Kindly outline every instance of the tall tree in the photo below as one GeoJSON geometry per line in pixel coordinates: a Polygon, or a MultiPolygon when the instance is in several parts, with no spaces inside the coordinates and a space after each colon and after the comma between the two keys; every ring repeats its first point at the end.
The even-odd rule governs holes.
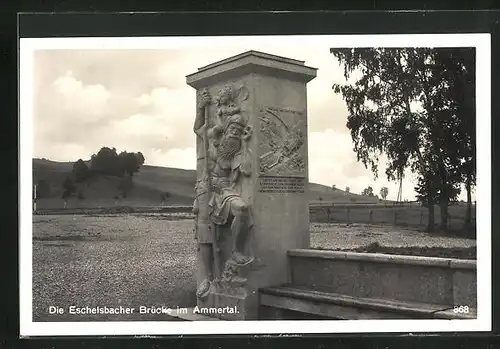
{"type": "Polygon", "coordinates": [[[428,114],[434,117],[433,122],[429,128],[429,136],[432,141],[430,147],[435,154],[434,162],[437,170],[435,173],[436,177],[438,194],[437,198],[441,213],[441,230],[448,230],[448,206],[456,200],[460,192],[462,182],[467,181],[467,175],[475,177],[475,170],[471,174],[467,165],[474,163],[475,124],[474,105],[474,81],[472,76],[474,63],[474,51],[468,48],[463,49],[443,49],[435,50],[429,63],[431,74],[422,81],[430,92],[423,104],[424,108],[428,114]]]}
{"type": "Polygon", "coordinates": [[[130,176],[134,176],[134,173],[138,172],[140,168],[144,163],[145,159],[141,152],[135,153],[129,153],[125,151],[124,151],[119,154],[120,161],[124,172],[124,173],[130,176]]]}
{"type": "Polygon", "coordinates": [[[386,187],[382,187],[380,190],[380,196],[384,199],[382,200],[386,200],[386,199],[388,195],[388,188],[386,187]]]}
{"type": "Polygon", "coordinates": [[[117,188],[122,197],[125,198],[127,197],[133,187],[133,184],[132,177],[128,175],[121,178],[120,179],[118,183],[117,188]]]}
{"type": "Polygon", "coordinates": [[[440,51],[436,56],[436,61],[444,72],[443,77],[446,83],[446,100],[448,101],[447,108],[454,124],[453,133],[448,136],[447,140],[453,147],[456,151],[451,155],[458,161],[453,168],[455,177],[461,177],[455,181],[464,183],[467,194],[467,207],[465,223],[465,227],[469,229],[471,222],[472,196],[472,192],[476,182],[476,158],[475,87],[475,49],[467,48],[457,48],[451,52],[447,51],[440,51]]]}
{"type": "Polygon", "coordinates": [[[122,175],[123,171],[120,165],[120,160],[117,153],[116,148],[102,147],[97,154],[93,154],[91,157],[91,169],[96,172],[107,175],[118,176],[122,175]]]}
{"type": "Polygon", "coordinates": [[[371,186],[369,186],[363,190],[361,194],[361,195],[365,196],[372,197],[374,196],[373,189],[371,186]]]}
{"type": "Polygon", "coordinates": [[[74,175],[77,182],[81,182],[85,181],[88,177],[89,173],[89,169],[86,163],[81,159],[80,159],[73,164],[73,169],[72,171],[74,175]]]}
{"type": "Polygon", "coordinates": [[[68,175],[67,174],[63,183],[63,190],[62,197],[64,200],[65,201],[70,197],[76,192],[76,188],[74,183],[70,176],[68,175]]]}
{"type": "Polygon", "coordinates": [[[434,216],[431,212],[435,203],[439,203],[444,213],[442,225],[446,226],[448,203],[456,197],[458,178],[462,172],[456,156],[459,152],[458,142],[450,143],[450,138],[456,135],[457,125],[460,118],[450,106],[459,102],[455,95],[464,89],[450,89],[453,73],[460,66],[446,58],[453,54],[457,56],[461,53],[453,49],[408,48],[398,49],[373,48],[375,49],[332,49],[331,53],[340,61],[344,68],[344,77],[349,81],[347,85],[333,84],[334,92],[342,94],[349,112],[347,126],[350,130],[358,160],[371,169],[376,178],[378,174],[379,155],[385,154],[388,159],[386,174],[389,180],[401,179],[407,167],[419,175],[419,191],[425,198],[429,211],[428,229],[434,228],[434,216]]]}
{"type": "Polygon", "coordinates": [[[91,157],[91,170],[98,173],[111,176],[123,177],[124,175],[133,176],[145,162],[145,158],[141,152],[131,153],[124,151],[118,154],[115,148],[102,147],[97,154],[93,154],[91,157]]]}
{"type": "Polygon", "coordinates": [[[425,114],[414,105],[422,100],[424,91],[421,82],[417,77],[417,73],[426,74],[422,69],[431,51],[426,49],[390,49],[376,48],[374,49],[331,49],[332,54],[344,65],[344,75],[347,81],[354,75],[362,75],[358,80],[345,85],[333,84],[334,92],[342,94],[349,112],[347,126],[350,130],[358,160],[371,169],[377,178],[379,157],[384,152],[388,159],[386,175],[389,180],[395,180],[401,178],[406,168],[410,167],[419,172],[425,172],[430,164],[426,163],[422,156],[425,139],[425,114]],[[407,54],[403,60],[403,53],[407,54]]]}

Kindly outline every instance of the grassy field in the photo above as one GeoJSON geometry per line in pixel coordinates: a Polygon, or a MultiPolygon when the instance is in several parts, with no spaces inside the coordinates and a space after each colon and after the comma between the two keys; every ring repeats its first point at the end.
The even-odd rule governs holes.
{"type": "MultiPolygon", "coordinates": [[[[165,214],[111,214],[107,215],[42,215],[33,217],[33,321],[148,320],[172,320],[166,315],[94,315],[86,316],[65,314],[61,315],[48,315],[49,305],[68,309],[70,305],[83,306],[132,307],[147,306],[186,307],[195,304],[195,284],[196,250],[192,220],[165,214]]],[[[343,250],[384,249],[384,253],[395,253],[407,254],[417,250],[426,255],[437,256],[473,258],[472,250],[476,247],[475,240],[434,236],[413,230],[363,224],[311,223],[311,248],[343,250]]]]}
{"type": "MultiPolygon", "coordinates": [[[[152,166],[142,166],[139,173],[134,176],[134,185],[127,197],[116,202],[114,198],[119,192],[117,188],[119,181],[117,177],[98,177],[84,184],[77,184],[78,189],[84,193],[84,199],[80,200],[74,197],[67,201],[67,207],[106,207],[118,205],[125,206],[156,206],[161,204],[161,194],[165,192],[170,193],[170,197],[163,203],[167,205],[189,205],[193,203],[196,174],[194,170],[187,170],[172,168],[152,166]]],[[[48,197],[37,199],[37,207],[42,209],[55,208],[62,208],[64,203],[61,197],[63,190],[62,185],[66,176],[72,169],[72,163],[66,162],[56,162],[44,159],[33,159],[33,174],[34,184],[40,180],[44,180],[50,183],[50,192],[48,197]]],[[[377,199],[346,192],[315,183],[309,183],[309,201],[318,201],[320,197],[324,202],[343,203],[347,202],[354,203],[377,203],[377,199]]]]}
{"type": "Polygon", "coordinates": [[[381,246],[378,241],[367,246],[349,249],[345,249],[345,251],[367,253],[397,254],[398,255],[426,256],[431,257],[452,258],[461,259],[471,259],[473,260],[477,258],[476,246],[466,247],[455,247],[451,248],[439,247],[420,247],[416,246],[408,247],[395,247],[381,246]]]}

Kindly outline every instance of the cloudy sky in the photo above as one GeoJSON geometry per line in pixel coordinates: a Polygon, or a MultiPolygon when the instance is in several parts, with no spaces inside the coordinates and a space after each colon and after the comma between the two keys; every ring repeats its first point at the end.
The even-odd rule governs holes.
{"type": "MultiPolygon", "coordinates": [[[[377,195],[383,185],[389,187],[389,199],[396,199],[399,184],[387,182],[384,174],[385,166],[381,166],[379,179],[375,181],[371,172],[357,162],[349,132],[346,127],[347,109],[341,97],[333,93],[331,87],[334,82],[344,83],[343,71],[339,64],[329,52],[330,44],[316,45],[305,48],[303,42],[288,46],[264,44],[248,47],[234,42],[230,45],[217,45],[191,48],[106,50],[96,49],[37,50],[34,54],[34,157],[50,159],[56,161],[74,161],[80,158],[87,159],[103,146],[116,147],[118,151],[140,151],[145,155],[147,165],[151,165],[189,169],[195,169],[195,137],[192,131],[195,109],[195,90],[187,85],[185,76],[194,72],[200,67],[251,49],[304,61],[307,66],[318,68],[317,77],[308,83],[309,167],[310,181],[343,189],[347,186],[358,193],[371,184],[377,195]]],[[[409,172],[403,184],[403,198],[414,200],[413,176],[409,172]]]]}

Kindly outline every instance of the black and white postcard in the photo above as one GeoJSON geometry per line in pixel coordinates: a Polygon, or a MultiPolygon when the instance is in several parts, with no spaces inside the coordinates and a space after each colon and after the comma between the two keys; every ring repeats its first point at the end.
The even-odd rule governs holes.
{"type": "Polygon", "coordinates": [[[491,331],[491,107],[490,77],[490,34],[426,34],[418,35],[351,35],[20,38],[20,326],[22,336],[239,334],[491,331]]]}

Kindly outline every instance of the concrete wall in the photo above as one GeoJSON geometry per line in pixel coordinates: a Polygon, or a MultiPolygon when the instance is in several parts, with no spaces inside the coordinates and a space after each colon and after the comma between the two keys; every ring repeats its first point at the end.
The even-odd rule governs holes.
{"type": "Polygon", "coordinates": [[[289,251],[290,269],[290,280],[293,285],[302,286],[315,290],[343,294],[356,297],[376,298],[454,306],[467,306],[472,309],[477,307],[476,261],[439,258],[389,255],[303,249],[289,251]]]}

